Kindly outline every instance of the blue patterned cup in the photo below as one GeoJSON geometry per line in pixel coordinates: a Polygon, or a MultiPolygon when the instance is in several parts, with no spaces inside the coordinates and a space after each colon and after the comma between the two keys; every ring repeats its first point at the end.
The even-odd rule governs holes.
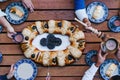
{"type": "Polygon", "coordinates": [[[21,33],[17,33],[17,34],[12,35],[13,40],[17,43],[21,43],[23,41],[24,37],[21,33]]]}
{"type": "Polygon", "coordinates": [[[114,38],[110,38],[104,42],[101,43],[101,48],[103,52],[115,53],[118,49],[119,45],[118,41],[114,38]]]}

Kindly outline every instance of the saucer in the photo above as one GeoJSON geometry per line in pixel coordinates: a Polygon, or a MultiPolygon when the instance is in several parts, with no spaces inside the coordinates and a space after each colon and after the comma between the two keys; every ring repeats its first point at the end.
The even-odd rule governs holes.
{"type": "Polygon", "coordinates": [[[118,61],[114,59],[108,59],[104,61],[105,62],[101,64],[100,69],[100,74],[104,80],[109,80],[111,78],[107,76],[106,75],[105,73],[109,66],[109,65],[113,63],[117,65],[117,68],[112,75],[112,76],[120,74],[120,66],[118,61]]]}
{"type": "Polygon", "coordinates": [[[13,24],[21,24],[22,23],[27,19],[28,15],[28,9],[25,7],[24,6],[22,3],[23,2],[13,2],[9,4],[6,8],[5,13],[8,15],[6,17],[9,22],[13,24]],[[23,17],[19,17],[14,14],[10,12],[10,9],[14,7],[18,9],[22,12],[23,12],[24,16],[23,14],[23,17]]]}
{"type": "Polygon", "coordinates": [[[90,66],[94,63],[96,63],[92,61],[92,57],[96,55],[97,55],[98,51],[97,53],[97,50],[92,50],[88,51],[85,57],[85,59],[86,63],[90,66]]]}
{"type": "Polygon", "coordinates": [[[107,19],[108,15],[108,7],[102,2],[93,2],[91,3],[87,6],[87,10],[86,11],[88,15],[89,20],[94,23],[101,23],[107,19]],[[93,16],[93,13],[96,7],[97,6],[99,5],[102,6],[103,10],[103,14],[102,12],[103,16],[98,19],[95,19],[91,16],[93,16]]]}
{"type": "Polygon", "coordinates": [[[16,79],[17,80],[34,80],[37,74],[37,66],[36,65],[32,60],[28,59],[22,59],[18,61],[14,66],[15,70],[14,75],[16,79]]]}
{"type": "Polygon", "coordinates": [[[120,17],[118,16],[114,16],[112,17],[111,17],[108,23],[108,26],[111,31],[116,32],[120,32],[120,17]],[[119,21],[118,26],[115,22],[115,21],[119,20],[117,21],[119,21]]]}

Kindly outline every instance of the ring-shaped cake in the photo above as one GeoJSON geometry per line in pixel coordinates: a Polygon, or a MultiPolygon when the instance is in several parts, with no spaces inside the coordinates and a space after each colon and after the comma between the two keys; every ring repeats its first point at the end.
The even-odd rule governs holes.
{"type": "Polygon", "coordinates": [[[50,20],[48,21],[42,21],[44,22],[38,21],[36,22],[23,29],[22,33],[24,37],[24,41],[21,44],[22,51],[23,51],[25,56],[35,61],[35,62],[43,64],[45,66],[64,66],[72,63],[81,57],[83,49],[85,48],[85,36],[83,32],[77,27],[70,22],[65,20],[59,21],[54,20],[50,20]]]}

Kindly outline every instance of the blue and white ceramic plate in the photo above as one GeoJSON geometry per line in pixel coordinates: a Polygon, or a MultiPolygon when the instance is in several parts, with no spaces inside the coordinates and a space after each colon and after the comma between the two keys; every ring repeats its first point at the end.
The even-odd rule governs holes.
{"type": "Polygon", "coordinates": [[[96,63],[92,61],[92,57],[97,55],[98,52],[95,50],[91,50],[88,52],[87,53],[85,57],[85,60],[88,65],[90,66],[94,63],[96,63]]]}
{"type": "Polygon", "coordinates": [[[114,72],[111,77],[115,75],[116,75],[120,74],[120,66],[118,61],[114,59],[109,59],[105,61],[100,67],[100,74],[104,80],[109,80],[111,78],[107,76],[106,75],[105,73],[106,71],[110,65],[111,64],[113,63],[117,65],[118,66],[116,70],[114,72]]]}
{"type": "Polygon", "coordinates": [[[100,2],[94,2],[90,3],[87,7],[87,11],[88,17],[90,21],[96,23],[100,23],[106,20],[108,16],[108,8],[104,3],[100,2]],[[102,16],[98,19],[95,19],[91,16],[93,16],[93,13],[97,5],[98,6],[99,5],[102,6],[103,9],[101,13],[102,16]]]}
{"type": "Polygon", "coordinates": [[[20,2],[12,2],[14,3],[10,3],[6,8],[5,13],[8,15],[6,17],[9,22],[13,24],[21,24],[22,23],[27,19],[28,15],[28,9],[24,7],[22,3],[20,2]],[[10,12],[11,8],[13,8],[14,7],[18,9],[23,13],[23,17],[20,17],[15,14],[10,12]]]}
{"type": "Polygon", "coordinates": [[[34,80],[37,74],[37,66],[36,65],[32,60],[28,59],[21,59],[23,60],[19,60],[14,66],[15,70],[14,75],[16,79],[17,80],[34,80]]]}
{"type": "Polygon", "coordinates": [[[118,16],[114,16],[112,17],[111,17],[108,23],[108,26],[111,31],[116,32],[120,32],[120,17],[118,16]],[[118,20],[119,21],[118,25],[119,23],[118,27],[116,24],[115,26],[115,21],[118,20]]]}

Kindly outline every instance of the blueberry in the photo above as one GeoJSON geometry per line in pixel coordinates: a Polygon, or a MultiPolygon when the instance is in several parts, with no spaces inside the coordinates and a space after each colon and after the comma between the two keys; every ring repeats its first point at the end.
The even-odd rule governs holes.
{"type": "Polygon", "coordinates": [[[48,34],[47,38],[49,39],[50,38],[54,38],[54,35],[52,34],[48,34]]]}
{"type": "Polygon", "coordinates": [[[72,55],[68,55],[68,59],[70,60],[75,59],[72,55]]]}
{"type": "Polygon", "coordinates": [[[54,49],[55,47],[55,45],[51,43],[48,43],[47,46],[49,49],[54,49]]]}
{"type": "Polygon", "coordinates": [[[56,38],[54,42],[55,46],[60,46],[62,42],[63,41],[59,38],[56,38]]]}
{"type": "Polygon", "coordinates": [[[57,63],[57,57],[56,57],[52,59],[53,64],[54,63],[57,63]]]}
{"type": "Polygon", "coordinates": [[[46,23],[45,22],[44,28],[49,28],[48,24],[46,23]]]}
{"type": "Polygon", "coordinates": [[[56,39],[55,38],[53,34],[49,34],[47,37],[48,42],[52,42],[56,39]]]}
{"type": "Polygon", "coordinates": [[[59,22],[58,25],[58,27],[62,27],[62,22],[59,22]]]}
{"type": "Polygon", "coordinates": [[[73,31],[74,29],[74,27],[70,27],[70,30],[73,31]]]}
{"type": "Polygon", "coordinates": [[[32,53],[31,58],[35,58],[35,54],[33,54],[32,53]]]}
{"type": "Polygon", "coordinates": [[[40,41],[40,43],[42,46],[46,46],[47,44],[47,40],[44,38],[43,37],[40,41]]]}
{"type": "Polygon", "coordinates": [[[27,36],[26,35],[25,40],[29,40],[29,37],[27,36]]]}
{"type": "Polygon", "coordinates": [[[32,29],[35,30],[36,28],[36,26],[33,26],[32,29]]]}

